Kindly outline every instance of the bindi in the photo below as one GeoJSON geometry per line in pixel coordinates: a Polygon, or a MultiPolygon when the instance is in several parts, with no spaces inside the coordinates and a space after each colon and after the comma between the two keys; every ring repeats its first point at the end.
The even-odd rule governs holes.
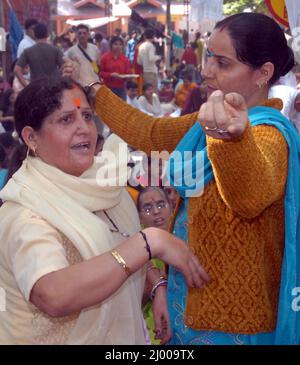
{"type": "Polygon", "coordinates": [[[81,100],[79,99],[74,99],[74,104],[78,110],[79,109],[81,108],[81,100]]]}

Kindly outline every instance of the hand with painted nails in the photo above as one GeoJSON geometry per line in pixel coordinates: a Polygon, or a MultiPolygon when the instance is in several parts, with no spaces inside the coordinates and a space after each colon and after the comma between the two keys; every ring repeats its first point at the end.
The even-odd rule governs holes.
{"type": "Polygon", "coordinates": [[[198,120],[204,132],[209,136],[216,139],[229,140],[238,138],[242,136],[246,129],[248,124],[248,109],[245,100],[242,95],[235,93],[230,93],[225,95],[222,91],[218,90],[213,92],[206,103],[202,104],[198,116],[198,120]]]}

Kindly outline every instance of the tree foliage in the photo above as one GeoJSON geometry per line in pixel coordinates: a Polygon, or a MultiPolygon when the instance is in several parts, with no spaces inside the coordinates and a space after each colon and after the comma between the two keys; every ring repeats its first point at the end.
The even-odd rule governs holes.
{"type": "Polygon", "coordinates": [[[235,14],[241,12],[242,12],[247,9],[251,9],[251,11],[258,12],[266,12],[267,8],[264,0],[224,0],[224,13],[227,15],[235,14]]]}

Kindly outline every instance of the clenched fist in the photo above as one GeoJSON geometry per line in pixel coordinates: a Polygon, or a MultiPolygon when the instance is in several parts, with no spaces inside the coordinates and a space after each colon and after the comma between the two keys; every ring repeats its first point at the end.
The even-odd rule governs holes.
{"type": "Polygon", "coordinates": [[[198,115],[198,119],[203,130],[207,135],[213,138],[225,140],[231,140],[242,136],[246,129],[248,124],[248,111],[246,103],[242,95],[235,93],[231,93],[224,95],[223,91],[217,90],[211,94],[207,102],[202,105],[198,115]]]}

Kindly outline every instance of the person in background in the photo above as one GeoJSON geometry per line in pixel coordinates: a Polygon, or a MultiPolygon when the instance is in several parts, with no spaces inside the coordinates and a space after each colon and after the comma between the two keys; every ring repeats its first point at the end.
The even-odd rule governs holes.
{"type": "Polygon", "coordinates": [[[280,84],[276,84],[270,88],[269,93],[269,98],[280,98],[283,102],[283,107],[281,113],[292,122],[297,129],[300,134],[300,91],[292,87],[280,84]]]}
{"type": "Polygon", "coordinates": [[[137,35],[136,31],[133,31],[131,35],[131,37],[127,44],[126,53],[127,58],[130,60],[131,65],[133,64],[134,60],[135,48],[137,44],[137,35]]]}
{"type": "Polygon", "coordinates": [[[150,186],[143,189],[139,194],[137,205],[141,223],[143,227],[156,227],[161,229],[168,230],[168,226],[169,227],[172,210],[171,206],[165,191],[159,187],[152,187],[150,186]]]}
{"type": "Polygon", "coordinates": [[[135,108],[137,108],[139,107],[138,98],[138,85],[136,82],[129,80],[128,80],[126,84],[126,91],[127,95],[126,102],[130,105],[135,108]]]}
{"type": "Polygon", "coordinates": [[[196,87],[191,90],[187,98],[184,106],[182,110],[181,109],[181,114],[182,116],[188,114],[193,113],[200,109],[201,105],[207,101],[207,94],[206,87],[202,85],[196,87]]]}
{"type": "Polygon", "coordinates": [[[12,136],[14,135],[10,132],[7,132],[0,134],[0,144],[4,149],[6,156],[5,164],[8,166],[13,154],[16,147],[19,143],[17,139],[12,136]]]}
{"type": "Polygon", "coordinates": [[[149,115],[157,117],[162,116],[163,112],[162,111],[161,104],[158,96],[154,91],[153,85],[150,83],[145,83],[143,87],[143,95],[139,97],[138,102],[139,109],[143,112],[149,115]]]}
{"type": "Polygon", "coordinates": [[[15,128],[14,123],[14,108],[16,96],[14,89],[10,88],[5,91],[3,97],[3,103],[1,108],[0,109],[0,121],[6,132],[13,132],[15,128]]]}
{"type": "Polygon", "coordinates": [[[176,107],[174,103],[175,97],[174,89],[173,89],[172,85],[172,81],[168,79],[165,79],[161,81],[161,87],[159,90],[159,99],[161,103],[161,105],[162,111],[164,115],[170,115],[175,111],[176,107]]]}
{"type": "Polygon", "coordinates": [[[164,187],[163,185],[163,189],[167,197],[171,207],[172,211],[175,212],[176,207],[179,199],[180,199],[180,195],[179,194],[174,187],[170,185],[170,186],[165,185],[164,187]]]}
{"type": "Polygon", "coordinates": [[[196,34],[195,41],[196,49],[197,59],[197,63],[200,67],[202,65],[202,61],[204,48],[204,41],[201,36],[201,32],[197,32],[196,34]]]}
{"type": "Polygon", "coordinates": [[[100,52],[100,57],[102,57],[102,56],[110,51],[110,48],[108,40],[100,33],[96,33],[95,36],[95,43],[98,48],[100,52]]]}
{"type": "Polygon", "coordinates": [[[138,74],[139,76],[137,82],[138,80],[138,90],[139,96],[142,95],[142,91],[144,83],[143,74],[143,66],[138,64],[139,47],[143,44],[144,40],[144,35],[142,34],[138,40],[135,49],[134,54],[134,58],[132,67],[133,71],[134,74],[138,74]]]}
{"type": "MultiPolygon", "coordinates": [[[[172,211],[166,195],[163,189],[158,187],[146,187],[139,193],[137,201],[137,207],[141,223],[144,228],[149,227],[156,227],[168,231],[170,220],[172,215],[172,211]]],[[[165,337],[164,332],[163,334],[155,332],[155,321],[156,315],[153,315],[158,308],[152,303],[151,296],[151,283],[146,282],[145,286],[146,288],[143,303],[144,303],[143,310],[144,317],[149,331],[151,342],[153,345],[164,344],[165,342],[159,340],[159,335],[165,337]],[[150,293],[150,299],[148,298],[150,293]]],[[[163,277],[165,272],[164,262],[156,259],[151,261],[152,265],[148,269],[150,279],[153,272],[158,272],[161,277],[163,277]]],[[[166,283],[162,282],[162,290],[166,290],[166,283]]],[[[167,331],[167,326],[163,326],[162,331],[167,331]]]]}
{"type": "Polygon", "coordinates": [[[182,35],[182,30],[179,30],[179,34],[174,31],[172,31],[171,36],[173,50],[175,59],[176,59],[180,60],[184,52],[184,48],[185,48],[182,35]]]}
{"type": "Polygon", "coordinates": [[[23,38],[18,47],[17,54],[17,58],[21,58],[20,57],[25,49],[29,48],[36,44],[36,40],[34,30],[35,26],[38,24],[38,20],[34,18],[30,18],[25,21],[24,25],[25,33],[23,38]]]}
{"type": "Polygon", "coordinates": [[[155,47],[153,44],[155,32],[152,28],[147,28],[144,33],[145,40],[140,46],[139,45],[137,63],[143,67],[143,75],[144,83],[151,83],[153,87],[156,94],[158,90],[158,70],[157,63],[160,59],[160,56],[156,55],[155,47]]]}
{"type": "Polygon", "coordinates": [[[159,91],[159,98],[160,102],[165,103],[169,103],[173,102],[175,95],[174,90],[172,84],[172,80],[168,79],[165,79],[161,81],[161,87],[159,91]]]}
{"type": "Polygon", "coordinates": [[[39,23],[34,28],[34,32],[37,43],[33,46],[29,48],[25,49],[21,56],[18,60],[14,69],[15,74],[24,88],[28,83],[24,76],[24,71],[28,65],[30,69],[30,81],[49,75],[58,75],[63,64],[63,54],[61,50],[53,46],[48,43],[48,30],[46,25],[39,23]]]}
{"type": "Polygon", "coordinates": [[[122,32],[123,31],[119,28],[116,28],[114,31],[114,35],[113,36],[115,37],[119,37],[120,39],[122,32]]]}
{"type": "Polygon", "coordinates": [[[196,51],[196,47],[195,43],[190,43],[185,50],[180,61],[186,65],[192,65],[196,68],[198,63],[197,58],[196,51]]]}
{"type": "Polygon", "coordinates": [[[73,45],[73,44],[69,38],[65,36],[64,36],[62,37],[61,37],[59,41],[61,48],[62,52],[66,57],[69,50],[73,45]]]}
{"type": "Polygon", "coordinates": [[[123,40],[119,37],[112,37],[110,42],[111,50],[110,52],[101,57],[100,66],[100,75],[103,80],[105,85],[111,89],[115,94],[125,101],[126,97],[125,85],[126,79],[124,76],[131,74],[131,68],[129,59],[123,54],[123,49],[124,45],[123,40]]]}
{"type": "Polygon", "coordinates": [[[5,80],[4,80],[2,76],[0,76],[0,108],[4,107],[3,106],[4,100],[4,95],[5,91],[11,88],[10,84],[5,80]]]}
{"type": "Polygon", "coordinates": [[[184,72],[183,77],[183,83],[180,84],[177,88],[175,92],[175,101],[176,105],[180,108],[184,108],[185,105],[187,100],[188,96],[193,89],[197,87],[197,84],[193,82],[193,75],[189,72],[184,72]]]}
{"type": "Polygon", "coordinates": [[[89,27],[84,24],[81,24],[76,27],[76,34],[78,43],[71,47],[66,54],[66,58],[67,57],[74,61],[78,63],[79,67],[79,71],[78,81],[81,85],[86,86],[90,82],[99,82],[99,68],[100,52],[97,46],[89,42],[90,36],[90,32],[89,27]]]}

